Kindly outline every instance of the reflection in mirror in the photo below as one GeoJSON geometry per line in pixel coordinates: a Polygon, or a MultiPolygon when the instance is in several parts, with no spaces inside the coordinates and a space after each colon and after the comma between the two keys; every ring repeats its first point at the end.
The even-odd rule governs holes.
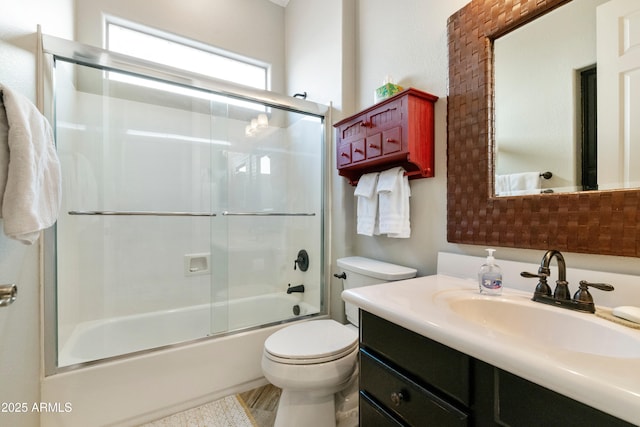
{"type": "MultiPolygon", "coordinates": [[[[494,40],[495,140],[495,194],[499,196],[530,194],[545,192],[568,192],[601,189],[629,188],[639,186],[618,174],[625,166],[624,156],[611,155],[615,145],[614,139],[601,139],[599,151],[597,133],[599,128],[605,126],[600,118],[596,123],[596,76],[601,74],[598,65],[603,59],[598,58],[596,20],[598,6],[610,0],[581,0],[570,2],[535,20],[494,40]],[[549,179],[539,178],[540,173],[550,171],[553,176],[549,179]]],[[[627,158],[626,163],[635,159],[627,158]]]]}

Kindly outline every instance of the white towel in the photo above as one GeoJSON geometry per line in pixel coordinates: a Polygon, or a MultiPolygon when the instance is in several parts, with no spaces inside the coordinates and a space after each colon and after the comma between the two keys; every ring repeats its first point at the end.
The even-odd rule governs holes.
{"type": "MultiPolygon", "coordinates": [[[[4,224],[4,231],[7,236],[27,244],[32,244],[40,236],[40,231],[53,225],[57,219],[61,200],[61,182],[60,165],[55,148],[52,129],[46,119],[27,98],[7,88],[0,85],[0,97],[3,101],[0,108],[6,115],[7,130],[6,137],[0,132],[0,210],[4,224]]],[[[0,121],[5,118],[3,113],[0,121]]]]}
{"type": "Polygon", "coordinates": [[[379,177],[377,190],[379,198],[379,230],[380,234],[386,234],[390,237],[401,238],[410,238],[410,208],[409,199],[411,194],[407,176],[405,176],[405,170],[401,167],[397,167],[382,172],[379,177]]]}
{"type": "Polygon", "coordinates": [[[496,176],[496,194],[500,196],[513,195],[540,194],[541,184],[540,172],[523,172],[496,176]]]}
{"type": "Polygon", "coordinates": [[[357,197],[357,233],[364,235],[371,236],[376,232],[378,204],[378,196],[376,190],[378,182],[379,173],[370,173],[361,175],[353,195],[357,197]]]}

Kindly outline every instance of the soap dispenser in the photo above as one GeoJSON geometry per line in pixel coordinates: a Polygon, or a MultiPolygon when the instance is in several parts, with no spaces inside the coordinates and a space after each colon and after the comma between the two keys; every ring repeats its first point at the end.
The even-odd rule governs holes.
{"type": "Polygon", "coordinates": [[[502,272],[499,266],[495,263],[495,259],[493,255],[496,249],[485,249],[488,253],[486,263],[482,265],[478,273],[479,287],[481,294],[492,295],[501,295],[502,291],[502,272]]]}

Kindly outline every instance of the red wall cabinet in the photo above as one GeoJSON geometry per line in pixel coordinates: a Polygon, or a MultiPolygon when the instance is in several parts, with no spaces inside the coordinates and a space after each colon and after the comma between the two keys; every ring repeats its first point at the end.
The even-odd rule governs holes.
{"type": "Polygon", "coordinates": [[[430,177],[434,177],[434,105],[438,97],[415,89],[409,88],[357,114],[340,121],[333,126],[337,129],[337,167],[340,175],[346,177],[352,185],[356,184],[362,174],[384,170],[401,165],[406,171],[410,179],[430,177]]]}

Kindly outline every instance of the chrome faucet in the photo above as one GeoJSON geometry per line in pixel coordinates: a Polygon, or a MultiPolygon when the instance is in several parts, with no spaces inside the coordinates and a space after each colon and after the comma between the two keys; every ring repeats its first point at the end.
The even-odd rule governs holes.
{"type": "Polygon", "coordinates": [[[595,305],[592,297],[587,288],[592,287],[605,291],[611,291],[615,288],[609,284],[601,283],[592,283],[582,280],[580,283],[579,289],[572,298],[568,287],[568,283],[566,279],[566,264],[563,256],[558,250],[549,250],[544,255],[541,261],[537,274],[525,272],[521,272],[522,277],[539,279],[532,300],[546,304],[555,305],[565,308],[593,313],[595,312],[595,305]],[[556,257],[558,268],[558,278],[555,289],[552,296],[547,280],[551,273],[550,268],[551,260],[556,257]]]}

